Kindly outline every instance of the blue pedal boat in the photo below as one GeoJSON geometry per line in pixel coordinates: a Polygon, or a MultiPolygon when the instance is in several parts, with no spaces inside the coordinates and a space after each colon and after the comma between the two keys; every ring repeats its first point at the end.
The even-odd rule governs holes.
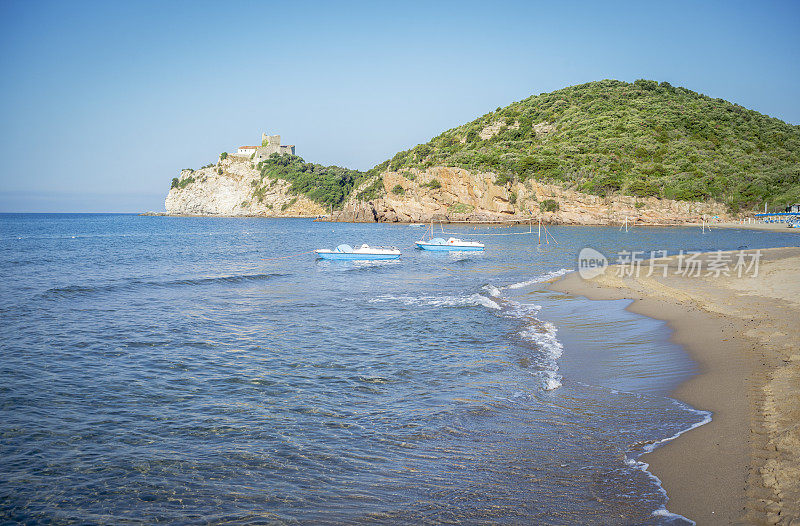
{"type": "Polygon", "coordinates": [[[329,260],[359,261],[362,260],[389,260],[398,259],[401,254],[400,250],[395,247],[370,247],[366,243],[355,249],[346,244],[341,244],[333,250],[327,249],[317,249],[315,252],[319,258],[329,260]]]}
{"type": "Polygon", "coordinates": [[[484,251],[484,244],[482,243],[471,241],[464,241],[460,239],[452,237],[446,240],[438,237],[425,241],[421,240],[415,243],[418,247],[424,250],[437,251],[484,251]]]}

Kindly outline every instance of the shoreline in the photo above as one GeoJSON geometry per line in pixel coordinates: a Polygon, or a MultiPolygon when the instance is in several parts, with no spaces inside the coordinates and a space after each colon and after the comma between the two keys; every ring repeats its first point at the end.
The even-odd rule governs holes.
{"type": "Polygon", "coordinates": [[[551,290],[583,296],[594,300],[631,299],[625,310],[667,322],[672,332],[669,340],[681,345],[698,366],[698,373],[680,384],[670,395],[696,408],[713,412],[711,422],[689,430],[639,459],[650,465],[648,471],[660,479],[669,499],[667,509],[702,524],[723,524],[747,522],[770,524],[793,524],[800,516],[800,432],[800,333],[796,320],[800,318],[800,304],[785,300],[790,296],[796,300],[800,269],[800,248],[763,249],[762,265],[758,277],[711,279],[675,276],[637,277],[617,277],[613,266],[596,279],[583,280],[575,271],[549,286],[551,290]]]}
{"type": "Polygon", "coordinates": [[[721,223],[712,223],[712,228],[741,229],[775,232],[784,233],[795,233],[800,234],[800,228],[789,228],[786,223],[759,223],[741,224],[733,222],[725,222],[721,223]]]}
{"type": "MultiPolygon", "coordinates": [[[[144,217],[212,218],[234,218],[293,219],[311,219],[316,222],[362,224],[428,225],[431,221],[395,221],[389,222],[367,221],[353,221],[333,220],[330,216],[288,215],[279,216],[255,214],[251,215],[199,214],[175,214],[167,212],[142,212],[132,214],[144,217]]],[[[709,230],[719,228],[767,231],[772,232],[800,234],[800,228],[790,228],[784,223],[778,223],[772,224],[760,223],[714,222],[705,224],[705,228],[709,230]]],[[[538,217],[528,217],[491,220],[433,220],[437,224],[492,226],[525,226],[531,224],[538,225],[538,217]]],[[[703,228],[703,224],[698,222],[668,223],[635,223],[631,222],[628,228],[651,228],[690,227],[703,228]]],[[[579,223],[552,221],[542,221],[541,226],[621,227],[625,223],[612,221],[600,223],[579,223]]]]}

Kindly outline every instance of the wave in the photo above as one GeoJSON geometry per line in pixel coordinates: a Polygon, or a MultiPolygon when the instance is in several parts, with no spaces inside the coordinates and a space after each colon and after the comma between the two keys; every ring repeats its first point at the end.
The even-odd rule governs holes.
{"type": "Polygon", "coordinates": [[[245,282],[267,280],[287,275],[279,273],[271,273],[267,274],[251,274],[174,280],[160,281],[148,281],[136,279],[128,280],[118,283],[111,283],[99,285],[72,285],[64,287],[50,288],[41,295],[45,297],[59,297],[135,289],[144,287],[165,288],[188,286],[200,286],[221,283],[235,284],[245,282]]]}
{"type": "Polygon", "coordinates": [[[495,310],[499,310],[501,309],[500,305],[496,302],[486,297],[479,294],[474,294],[471,298],[479,304],[487,308],[495,310]]]}
{"type": "Polygon", "coordinates": [[[563,268],[556,271],[551,271],[530,280],[524,281],[501,287],[501,290],[512,289],[517,289],[529,286],[535,284],[545,282],[564,275],[570,272],[573,272],[574,269],[563,268]]]}
{"type": "Polygon", "coordinates": [[[540,320],[536,316],[541,309],[540,305],[519,302],[503,296],[503,290],[516,289],[550,280],[571,271],[571,269],[561,269],[556,271],[548,272],[529,280],[502,287],[487,284],[482,287],[501,308],[503,316],[523,321],[524,325],[517,333],[518,337],[534,347],[536,354],[532,357],[533,363],[538,370],[535,374],[540,378],[542,389],[549,392],[562,386],[562,377],[559,373],[558,360],[563,352],[563,346],[556,336],[558,330],[552,323],[540,320]]]}
{"type": "Polygon", "coordinates": [[[501,310],[500,304],[485,296],[476,293],[476,294],[461,296],[447,296],[425,295],[416,296],[408,295],[381,295],[367,301],[371,303],[398,302],[408,306],[460,307],[469,306],[481,306],[493,310],[501,310]]]}
{"type": "Polygon", "coordinates": [[[535,374],[541,379],[541,388],[546,391],[557,389],[562,385],[562,377],[559,373],[558,360],[563,352],[563,346],[556,336],[557,328],[551,323],[540,320],[535,316],[541,309],[540,305],[516,301],[503,295],[504,290],[515,289],[549,280],[572,271],[572,269],[562,269],[552,272],[548,272],[530,280],[502,287],[487,284],[480,288],[485,294],[475,293],[461,296],[445,295],[382,295],[369,299],[368,303],[398,303],[408,306],[455,307],[467,307],[480,306],[494,312],[499,316],[515,319],[523,323],[517,334],[519,338],[534,348],[536,353],[532,360],[537,370],[535,374]]]}
{"type": "Polygon", "coordinates": [[[323,271],[346,272],[357,272],[378,270],[386,267],[390,267],[400,265],[401,261],[397,259],[393,260],[340,260],[323,260],[321,259],[316,262],[317,267],[323,271]]]}
{"type": "Polygon", "coordinates": [[[557,330],[555,326],[549,322],[543,322],[537,319],[518,333],[521,338],[535,344],[536,348],[542,352],[535,360],[536,365],[542,369],[537,374],[541,377],[543,389],[547,391],[554,390],[561,386],[562,376],[558,373],[559,369],[557,361],[563,353],[563,346],[556,336],[557,330]]]}
{"type": "MultiPolygon", "coordinates": [[[[636,443],[625,455],[625,464],[632,468],[637,469],[645,473],[657,485],[659,493],[667,500],[668,496],[662,482],[656,475],[649,471],[649,464],[638,459],[644,454],[649,453],[671,441],[679,437],[683,434],[712,421],[712,412],[694,408],[678,400],[669,398],[673,403],[686,411],[699,415],[701,419],[686,428],[679,431],[668,437],[647,443],[638,448],[636,443]]],[[[655,517],[664,517],[673,520],[683,520],[693,525],[697,524],[690,519],[682,515],[670,512],[663,503],[659,508],[653,511],[651,515],[655,517]]]]}
{"type": "Polygon", "coordinates": [[[235,283],[266,280],[286,275],[281,273],[269,273],[267,274],[260,274],[240,275],[204,278],[180,280],[162,282],[160,283],[156,282],[152,284],[167,286],[184,285],[201,285],[215,283],[235,283]]]}
{"type": "Polygon", "coordinates": [[[501,290],[496,287],[492,285],[486,285],[482,288],[485,290],[493,297],[500,297],[501,295],[501,290]]]}
{"type": "Polygon", "coordinates": [[[503,291],[517,289],[551,280],[572,271],[572,269],[563,268],[558,270],[548,272],[528,280],[500,287],[488,284],[483,287],[503,308],[503,314],[508,317],[521,320],[526,323],[517,333],[518,337],[533,346],[538,352],[533,358],[533,362],[538,370],[535,374],[540,378],[543,391],[551,391],[562,386],[562,377],[559,373],[558,360],[564,352],[563,344],[557,339],[557,329],[552,323],[540,320],[536,316],[541,309],[540,305],[529,303],[524,303],[503,297],[503,291]]]}

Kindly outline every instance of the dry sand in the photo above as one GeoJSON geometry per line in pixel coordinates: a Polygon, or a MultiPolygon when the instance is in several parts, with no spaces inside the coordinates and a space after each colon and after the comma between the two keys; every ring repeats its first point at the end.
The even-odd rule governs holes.
{"type": "Polygon", "coordinates": [[[753,223],[725,222],[717,222],[707,225],[713,228],[737,228],[744,229],[768,231],[786,233],[793,233],[800,234],[800,228],[788,228],[787,223],[760,223],[762,222],[753,223]]]}
{"type": "Polygon", "coordinates": [[[587,281],[574,272],[550,288],[595,299],[634,299],[628,310],[667,321],[673,330],[673,340],[681,344],[699,365],[700,373],[681,385],[672,395],[697,408],[713,411],[712,422],[688,432],[643,458],[663,483],[669,497],[668,509],[696,521],[699,525],[740,523],[800,525],[800,248],[763,249],[758,275],[687,277],[675,274],[678,262],[672,257],[666,278],[660,268],[647,278],[649,267],[643,266],[639,276],[617,277],[618,267],[610,266],[603,275],[587,281]]]}

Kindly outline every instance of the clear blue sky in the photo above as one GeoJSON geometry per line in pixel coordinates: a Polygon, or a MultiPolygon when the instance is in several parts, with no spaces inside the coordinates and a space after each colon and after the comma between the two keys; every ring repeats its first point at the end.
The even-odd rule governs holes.
{"type": "Polygon", "coordinates": [[[440,2],[78,2],[0,1],[0,123],[0,211],[161,211],[170,181],[182,167],[198,167],[243,144],[257,144],[262,130],[280,134],[308,161],[366,169],[405,149],[491,110],[534,94],[603,78],[664,80],[798,124],[800,119],[800,2],[440,2]]]}

